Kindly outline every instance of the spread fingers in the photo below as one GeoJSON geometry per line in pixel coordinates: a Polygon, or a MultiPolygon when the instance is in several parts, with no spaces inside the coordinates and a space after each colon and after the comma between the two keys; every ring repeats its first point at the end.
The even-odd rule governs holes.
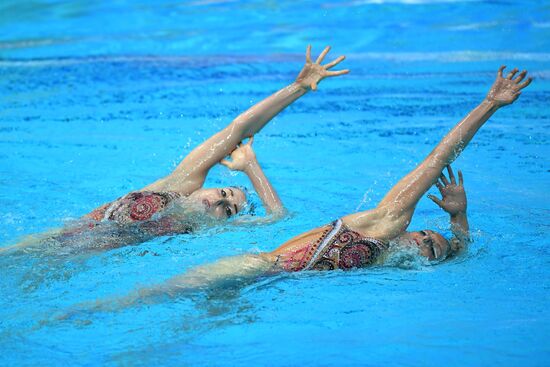
{"type": "Polygon", "coordinates": [[[326,75],[329,76],[336,76],[345,74],[349,73],[349,69],[343,69],[345,70],[335,71],[327,71],[326,75]]]}
{"type": "Polygon", "coordinates": [[[311,45],[308,45],[306,49],[306,63],[312,63],[311,56],[311,45]]]}
{"type": "Polygon", "coordinates": [[[331,47],[329,46],[327,46],[318,57],[315,63],[318,64],[320,64],[323,60],[329,51],[330,51],[331,47]]]}
{"type": "Polygon", "coordinates": [[[324,65],[325,69],[328,70],[333,67],[337,65],[339,63],[345,59],[345,56],[341,56],[339,57],[333,61],[324,65]]]}

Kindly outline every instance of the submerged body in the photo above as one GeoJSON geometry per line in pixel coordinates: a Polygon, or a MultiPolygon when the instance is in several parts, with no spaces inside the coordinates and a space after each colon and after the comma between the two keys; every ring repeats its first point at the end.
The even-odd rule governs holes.
{"type": "Polygon", "coordinates": [[[0,254],[20,249],[32,245],[40,245],[42,238],[53,239],[61,243],[67,238],[73,239],[80,235],[93,237],[94,233],[98,233],[96,243],[91,242],[89,247],[105,249],[139,243],[158,236],[191,232],[199,227],[215,225],[243,211],[247,206],[247,199],[245,193],[237,187],[215,188],[203,188],[208,173],[212,167],[219,163],[233,170],[240,171],[246,174],[265,207],[270,220],[276,220],[284,216],[285,210],[280,198],[261,168],[252,149],[253,136],[263,128],[270,120],[292,103],[310,91],[316,89],[319,82],[326,78],[346,74],[348,70],[328,71],[344,60],[344,55],[324,65],[320,65],[331,48],[327,46],[313,64],[311,60],[311,46],[307,47],[306,62],[295,81],[253,106],[233,120],[229,125],[208,139],[190,152],[169,175],[159,179],[139,190],[128,194],[112,202],[103,205],[84,216],[80,222],[41,236],[32,236],[14,246],[0,249],[0,254]],[[241,144],[246,138],[251,138],[247,144],[241,144]],[[113,231],[108,235],[104,235],[107,229],[113,231]],[[232,161],[225,159],[230,154],[232,161]]]}

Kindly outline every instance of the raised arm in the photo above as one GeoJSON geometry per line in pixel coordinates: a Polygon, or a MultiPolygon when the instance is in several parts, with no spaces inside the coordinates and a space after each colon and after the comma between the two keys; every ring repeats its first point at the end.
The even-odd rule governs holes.
{"type": "Polygon", "coordinates": [[[458,184],[450,164],[447,168],[449,179],[442,173],[439,179],[435,184],[441,194],[442,198],[440,199],[433,195],[428,195],[429,198],[436,203],[439,207],[450,215],[451,229],[453,233],[454,237],[451,241],[451,249],[453,254],[465,248],[470,241],[469,226],[467,215],[467,201],[463,181],[463,175],[461,171],[458,171],[458,184]]]}
{"type": "MultiPolygon", "coordinates": [[[[532,79],[523,80],[528,72],[522,71],[515,79],[514,77],[518,70],[514,68],[505,79],[502,74],[505,66],[501,66],[498,71],[496,80],[484,101],[473,110],[448,133],[428,156],[424,160],[424,161],[397,183],[386,195],[377,207],[378,215],[383,216],[387,226],[385,230],[389,236],[398,234],[406,229],[414,212],[416,205],[420,199],[435,182],[441,174],[443,168],[456,159],[482,125],[501,107],[513,103],[521,94],[520,90],[529,85],[532,79]]],[[[359,213],[346,217],[351,226],[359,230],[370,224],[364,220],[373,217],[359,213]]]]}
{"type": "Polygon", "coordinates": [[[276,216],[281,216],[285,213],[285,209],[280,199],[275,190],[261,168],[252,149],[253,137],[246,143],[240,146],[230,154],[233,161],[223,160],[219,162],[232,170],[237,170],[246,173],[263,203],[267,213],[276,216]]]}
{"type": "Polygon", "coordinates": [[[211,137],[192,151],[176,168],[170,175],[144,188],[144,190],[160,191],[164,190],[187,191],[191,192],[201,187],[210,168],[232,152],[243,139],[254,135],[259,131],[276,115],[311,89],[315,90],[319,82],[325,78],[349,73],[349,70],[333,71],[328,71],[344,59],[344,55],[325,65],[320,65],[331,47],[326,47],[314,63],[311,59],[311,46],[307,46],[306,63],[295,82],[280,90],[252,107],[240,115],[225,128],[211,137]]]}

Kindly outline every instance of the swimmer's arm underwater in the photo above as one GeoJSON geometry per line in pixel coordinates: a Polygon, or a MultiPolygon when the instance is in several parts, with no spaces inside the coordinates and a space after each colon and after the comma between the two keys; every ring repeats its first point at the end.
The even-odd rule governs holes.
{"type": "Polygon", "coordinates": [[[221,160],[232,152],[243,139],[254,135],[258,132],[274,117],[288,106],[310,90],[315,90],[319,82],[325,78],[347,74],[349,70],[333,71],[328,70],[344,60],[344,55],[325,65],[320,65],[331,47],[327,47],[313,64],[310,55],[312,47],[308,46],[306,56],[306,63],[298,76],[296,81],[248,109],[234,120],[225,128],[194,149],[176,168],[171,174],[142,189],[152,191],[169,191],[192,192],[202,187],[209,170],[221,160]]]}
{"type": "Polygon", "coordinates": [[[435,184],[443,198],[440,199],[433,195],[427,195],[431,200],[443,210],[450,215],[451,228],[454,238],[450,241],[452,253],[456,253],[465,248],[470,241],[469,226],[467,215],[467,201],[463,181],[463,174],[459,169],[458,174],[458,183],[457,181],[450,165],[447,168],[449,179],[442,173],[439,179],[435,184]]]}
{"type": "MultiPolygon", "coordinates": [[[[517,77],[513,78],[518,70],[514,68],[505,79],[501,73],[505,67],[501,66],[498,71],[496,80],[483,102],[473,110],[448,133],[424,160],[424,161],[397,183],[386,195],[375,210],[382,213],[386,227],[387,237],[399,234],[408,227],[416,206],[420,199],[437,180],[444,168],[458,157],[479,129],[499,108],[512,103],[519,97],[521,89],[529,85],[532,79],[523,80],[527,73],[526,71],[521,72],[517,77]]],[[[346,217],[346,223],[356,230],[365,232],[372,225],[370,216],[363,213],[357,213],[346,217]]]]}
{"type": "Polygon", "coordinates": [[[220,163],[232,170],[242,171],[246,173],[263,203],[267,213],[273,217],[278,218],[285,214],[285,209],[277,193],[264,173],[256,158],[256,156],[252,148],[253,138],[252,136],[247,143],[241,145],[231,153],[231,161],[224,159],[220,163]]]}

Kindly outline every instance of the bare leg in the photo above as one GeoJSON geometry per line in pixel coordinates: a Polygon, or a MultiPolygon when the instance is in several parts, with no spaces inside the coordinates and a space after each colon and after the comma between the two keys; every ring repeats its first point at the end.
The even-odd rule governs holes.
{"type": "Polygon", "coordinates": [[[123,297],[116,297],[78,305],[62,315],[55,318],[57,320],[63,320],[82,313],[93,312],[110,312],[135,306],[141,303],[153,303],[164,297],[173,297],[195,292],[214,288],[247,284],[261,277],[275,274],[281,272],[277,265],[277,258],[266,254],[246,254],[221,259],[213,263],[196,267],[183,274],[176,276],[161,284],[141,288],[123,297]]]}
{"type": "Polygon", "coordinates": [[[43,240],[49,237],[54,236],[60,233],[60,229],[55,229],[36,235],[29,235],[24,237],[24,238],[14,245],[10,245],[2,248],[0,248],[0,255],[6,255],[11,253],[20,251],[33,246],[39,246],[43,240]]]}

